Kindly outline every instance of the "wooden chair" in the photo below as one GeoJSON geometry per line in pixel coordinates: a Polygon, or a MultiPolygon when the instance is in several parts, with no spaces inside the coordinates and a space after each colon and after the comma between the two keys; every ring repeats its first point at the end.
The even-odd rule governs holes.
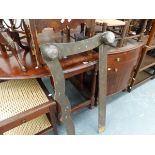
{"type": "MultiPolygon", "coordinates": [[[[34,43],[35,51],[39,66],[46,65],[42,58],[39,47],[40,42],[45,42],[50,41],[54,43],[61,43],[76,42],[76,41],[88,38],[94,35],[94,32],[95,20],[78,19],[76,20],[74,19],[70,21],[66,20],[54,19],[47,19],[49,20],[41,19],[40,20],[34,19],[36,20],[31,20],[29,21],[30,25],[30,29],[32,38],[32,42],[34,43]],[[43,41],[40,36],[41,34],[45,36],[43,41]]],[[[81,93],[86,99],[86,101],[78,104],[77,106],[72,107],[72,112],[73,112],[85,107],[89,107],[92,108],[94,104],[95,100],[95,87],[96,83],[97,65],[96,66],[97,61],[95,60],[97,57],[97,53],[95,56],[95,51],[90,50],[92,51],[87,51],[84,53],[66,57],[60,59],[61,63],[62,66],[65,73],[65,78],[67,79],[71,79],[72,83],[73,83],[77,86],[81,93]],[[93,73],[91,86],[89,94],[83,93],[85,89],[82,88],[84,88],[83,83],[84,73],[89,72],[87,71],[92,71],[93,73]],[[74,78],[73,80],[73,77],[77,77],[76,79],[74,78]]],[[[52,81],[52,83],[53,87],[54,85],[52,81]]],[[[52,79],[50,80],[53,81],[52,79]]]]}
{"type": "MultiPolygon", "coordinates": [[[[25,61],[27,54],[30,54],[31,58],[32,56],[35,62],[35,58],[36,59],[31,40],[30,30],[28,26],[28,20],[24,19],[10,19],[6,20],[4,19],[0,19],[0,31],[2,32],[6,32],[8,36],[8,38],[5,38],[5,35],[1,34],[0,39],[0,50],[5,57],[7,57],[11,55],[13,55],[17,61],[22,71],[26,72],[28,69],[27,70],[27,65],[25,61]],[[12,46],[11,46],[6,42],[3,40],[8,39],[11,41],[12,39],[12,46]]],[[[36,61],[37,63],[37,60],[36,61]]]]}
{"type": "Polygon", "coordinates": [[[57,133],[56,126],[55,114],[56,112],[56,105],[52,98],[48,95],[50,95],[43,84],[40,79],[29,79],[27,80],[13,80],[2,82],[0,84],[0,95],[1,99],[0,104],[0,134],[8,135],[25,135],[40,134],[53,129],[55,134],[57,133]]]}
{"type": "Polygon", "coordinates": [[[94,35],[94,32],[95,20],[79,19],[74,19],[70,21],[65,19],[66,20],[58,19],[36,19],[32,20],[33,19],[29,20],[29,24],[31,35],[31,41],[36,58],[38,66],[38,67],[44,64],[44,63],[42,60],[41,54],[40,52],[38,42],[39,44],[40,40],[38,40],[38,36],[42,31],[46,31],[46,40],[50,39],[53,42],[61,43],[64,42],[74,42],[81,39],[86,39],[84,38],[90,37],[94,35]],[[51,34],[49,33],[50,29],[53,29],[53,33],[51,34]]]}
{"type": "MultiPolygon", "coordinates": [[[[7,134],[24,135],[41,134],[47,131],[53,130],[56,135],[57,132],[55,115],[56,113],[56,104],[47,90],[40,79],[25,79],[21,80],[17,80],[3,81],[5,82],[0,81],[0,130],[0,134],[9,135],[7,134]]],[[[8,43],[10,47],[12,42],[8,42],[8,43]]],[[[7,36],[7,32],[5,35],[7,36]]],[[[7,41],[9,40],[4,40],[7,41]]]]}
{"type": "MultiPolygon", "coordinates": [[[[65,78],[62,66],[61,67],[60,59],[63,57],[71,56],[91,50],[97,47],[99,47],[99,66],[98,64],[99,70],[99,113],[98,111],[99,117],[99,129],[99,133],[104,131],[105,127],[106,102],[106,94],[107,72],[107,54],[106,54],[109,49],[109,46],[103,45],[106,44],[113,43],[115,38],[113,33],[109,32],[102,33],[87,39],[75,42],[67,43],[54,43],[52,42],[52,38],[47,40],[46,35],[42,32],[39,39],[41,40],[40,45],[41,50],[44,60],[49,68],[51,73],[54,80],[54,86],[55,91],[54,98],[60,105],[61,107],[62,119],[65,126],[68,134],[75,134],[75,131],[73,123],[70,114],[71,110],[71,106],[65,91],[65,78]]],[[[53,33],[52,29],[50,33],[53,33]]]]}
{"type": "Polygon", "coordinates": [[[96,19],[96,25],[98,25],[102,26],[102,30],[103,32],[107,30],[109,30],[113,32],[118,36],[116,40],[118,40],[116,47],[121,47],[125,45],[126,45],[127,41],[127,40],[132,39],[136,39],[137,37],[138,41],[142,41],[144,34],[145,29],[147,24],[147,20],[144,20],[142,24],[141,25],[141,29],[139,33],[138,34],[134,34],[134,35],[130,33],[129,34],[132,24],[131,26],[131,22],[134,20],[128,19],[130,20],[125,20],[125,21],[113,19],[114,20],[110,19],[96,19]]]}
{"type": "Polygon", "coordinates": [[[0,25],[4,27],[2,28],[5,28],[11,37],[13,41],[17,43],[19,47],[27,52],[30,50],[31,50],[30,47],[30,33],[27,25],[26,20],[22,19],[10,19],[6,21],[7,20],[1,19],[0,20],[0,25]]]}
{"type": "Polygon", "coordinates": [[[22,71],[26,71],[26,67],[24,63],[23,58],[22,60],[19,56],[19,52],[20,54],[21,50],[25,50],[25,51],[29,50],[29,47],[27,46],[23,46],[21,42],[20,43],[20,38],[18,33],[16,32],[12,32],[10,31],[2,25],[2,21],[0,20],[0,48],[1,53],[7,57],[11,54],[15,57],[22,71]],[[19,48],[22,47],[23,49],[19,48]]]}

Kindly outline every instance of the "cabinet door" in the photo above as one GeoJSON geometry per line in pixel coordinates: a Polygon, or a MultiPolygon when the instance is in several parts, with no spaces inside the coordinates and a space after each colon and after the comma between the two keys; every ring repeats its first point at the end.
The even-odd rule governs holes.
{"type": "Polygon", "coordinates": [[[141,48],[138,48],[124,52],[113,54],[109,54],[108,57],[108,66],[107,71],[108,69],[107,86],[107,95],[111,95],[118,92],[124,90],[122,89],[126,89],[129,83],[130,78],[131,74],[132,73],[134,69],[136,64],[139,57],[139,54],[141,50],[141,48]]]}

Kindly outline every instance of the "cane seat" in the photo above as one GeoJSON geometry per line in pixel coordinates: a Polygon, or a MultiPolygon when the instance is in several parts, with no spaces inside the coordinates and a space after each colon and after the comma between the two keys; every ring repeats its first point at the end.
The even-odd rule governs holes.
{"type": "Polygon", "coordinates": [[[102,25],[104,23],[108,25],[106,26],[124,26],[126,23],[124,21],[113,19],[96,19],[95,23],[96,21],[96,24],[102,25]]]}
{"type": "Polygon", "coordinates": [[[51,127],[51,125],[48,119],[47,119],[46,115],[43,115],[39,117],[28,122],[23,124],[8,131],[3,134],[5,135],[34,135],[50,127],[51,127]]]}
{"type": "MultiPolygon", "coordinates": [[[[0,130],[1,128],[3,123],[8,120],[25,112],[30,110],[41,106],[45,103],[49,102],[49,100],[47,96],[43,90],[40,84],[37,79],[26,79],[24,80],[13,80],[7,81],[0,83],[0,99],[1,97],[0,104],[0,130]]],[[[36,134],[48,128],[52,127],[51,123],[48,118],[47,119],[46,113],[41,114],[41,115],[30,120],[22,123],[18,126],[13,128],[10,130],[3,133],[4,134],[27,135],[31,135],[36,134]]]]}

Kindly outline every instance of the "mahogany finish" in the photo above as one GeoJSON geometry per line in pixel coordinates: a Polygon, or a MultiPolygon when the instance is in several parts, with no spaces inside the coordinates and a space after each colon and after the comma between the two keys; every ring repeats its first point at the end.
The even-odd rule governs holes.
{"type": "MultiPolygon", "coordinates": [[[[22,62],[26,68],[26,71],[22,71],[20,66],[13,53],[9,52],[5,53],[3,46],[0,46],[0,80],[18,79],[39,78],[48,76],[52,76],[51,75],[48,68],[44,63],[41,56],[39,49],[39,41],[37,37],[45,28],[52,28],[57,34],[54,39],[55,42],[62,42],[75,41],[74,33],[79,32],[85,31],[85,36],[90,36],[94,35],[94,20],[72,20],[69,22],[68,20],[64,20],[63,25],[61,20],[56,19],[54,20],[30,20],[30,30],[26,28],[27,44],[32,47],[25,52],[25,49],[21,47],[21,48],[18,52],[18,57],[22,58],[22,62]],[[85,23],[88,26],[86,30],[84,27],[85,23]],[[29,37],[29,30],[31,33],[31,37],[29,37]],[[79,26],[79,22],[84,23],[79,26]]],[[[127,88],[131,78],[133,77],[132,74],[137,64],[142,47],[144,43],[136,43],[131,46],[127,46],[120,48],[111,49],[108,54],[108,59],[107,68],[108,72],[107,83],[107,95],[112,95],[127,88]]],[[[82,89],[83,73],[89,71],[93,71],[93,78],[91,84],[91,96],[86,102],[78,104],[78,106],[72,108],[72,112],[76,111],[84,107],[93,106],[95,101],[96,83],[96,76],[98,69],[98,52],[94,51],[89,51],[84,53],[73,56],[68,57],[61,60],[61,64],[64,70],[65,78],[70,78],[76,75],[80,75],[81,82],[80,86],[82,89]]],[[[47,109],[49,113],[49,108],[42,107],[42,111],[34,111],[37,109],[34,109],[27,115],[20,115],[19,120],[13,125],[19,125],[20,118],[26,117],[28,120],[31,119],[42,112],[46,112],[47,109]],[[33,112],[32,116],[31,112],[33,112]]],[[[17,44],[20,45],[20,43],[17,44]]]]}
{"type": "MultiPolygon", "coordinates": [[[[135,66],[138,59],[139,53],[141,50],[142,44],[141,44],[137,46],[135,45],[131,48],[126,48],[123,50],[121,50],[122,48],[109,51],[108,56],[108,67],[110,70],[108,69],[108,91],[107,95],[110,95],[122,90],[126,88],[127,87],[131,72],[133,71],[134,67],[135,66]],[[134,49],[132,48],[135,47],[134,49]]],[[[34,60],[30,55],[28,52],[25,58],[27,66],[27,72],[21,72],[21,70],[19,64],[14,60],[16,59],[12,56],[11,55],[8,59],[4,59],[2,55],[0,57],[0,62],[1,66],[0,71],[0,79],[17,79],[32,78],[50,76],[50,73],[46,65],[38,69],[35,69],[36,64],[34,60]]],[[[97,63],[98,57],[98,53],[94,51],[95,52],[86,52],[88,53],[79,54],[76,56],[72,56],[62,60],[61,61],[62,66],[64,69],[66,79],[71,77],[90,70],[94,69],[93,65],[97,63]],[[83,62],[90,62],[94,62],[92,66],[91,63],[88,63],[84,65],[83,62]],[[80,65],[84,66],[84,68],[79,70],[80,65]]]]}
{"type": "MultiPolygon", "coordinates": [[[[85,35],[88,36],[94,35],[94,28],[95,20],[88,20],[82,19],[67,21],[69,20],[64,20],[63,23],[60,19],[48,20],[30,20],[30,30],[32,37],[29,42],[29,44],[32,44],[33,50],[25,53],[24,51],[19,52],[18,55],[23,58],[24,66],[26,66],[26,72],[21,71],[20,67],[15,58],[13,54],[5,55],[2,51],[0,54],[0,79],[17,79],[34,78],[38,78],[47,76],[51,76],[49,71],[47,67],[42,60],[39,49],[37,35],[38,34],[45,30],[43,29],[52,28],[55,32],[54,42],[60,42],[75,41],[74,33],[78,32],[82,32],[85,30],[85,35]],[[84,25],[78,26],[80,22],[85,24],[89,28],[84,29],[84,25]]],[[[121,48],[116,48],[108,52],[108,86],[107,95],[113,94],[126,88],[128,84],[130,77],[135,65],[139,55],[141,48],[141,44],[140,46],[137,42],[137,46],[136,44],[130,47],[125,46],[121,48]]],[[[83,73],[91,70],[95,71],[95,66],[98,60],[98,53],[94,51],[95,52],[88,52],[74,56],[69,57],[61,60],[61,64],[64,70],[65,74],[65,78],[69,78],[83,73]]],[[[96,85],[95,82],[92,86],[92,93],[95,89],[96,85]]],[[[27,34],[30,32],[26,29],[27,34]]],[[[83,78],[81,75],[81,81],[83,78]]],[[[94,75],[94,80],[96,78],[94,75]]]]}
{"type": "MultiPolygon", "coordinates": [[[[87,35],[92,36],[94,35],[94,29],[93,31],[95,24],[95,20],[85,19],[74,19],[70,20],[64,19],[65,20],[59,19],[38,19],[40,20],[34,19],[36,20],[29,20],[32,21],[35,25],[35,27],[37,31],[37,33],[41,33],[44,28],[54,28],[52,29],[56,32],[59,32],[63,30],[70,29],[71,32],[75,32],[78,28],[79,25],[82,24],[86,24],[88,28],[91,28],[91,30],[89,34],[87,35]]],[[[84,31],[84,26],[81,30],[81,32],[84,31]]],[[[68,36],[67,32],[63,32],[66,33],[68,36]]]]}
{"type": "Polygon", "coordinates": [[[123,52],[111,54],[108,55],[108,69],[107,86],[107,95],[111,95],[121,91],[127,88],[130,81],[131,77],[136,65],[140,55],[143,44],[139,44],[137,47],[129,48],[123,51],[123,52]]]}
{"type": "Polygon", "coordinates": [[[87,19],[72,19],[71,21],[69,20],[63,19],[65,20],[59,19],[32,19],[30,20],[29,21],[30,25],[30,29],[32,36],[32,43],[34,48],[33,50],[36,57],[37,65],[37,66],[41,67],[40,66],[45,63],[43,62],[39,48],[39,46],[40,42],[44,43],[43,42],[39,37],[42,32],[46,31],[46,35],[44,38],[45,40],[43,41],[47,43],[47,41],[60,43],[65,42],[73,42],[77,41],[76,36],[76,34],[83,34],[83,39],[86,37],[90,37],[94,35],[95,20],[87,19]],[[48,29],[53,29],[53,33],[52,34],[48,32],[48,29]]]}
{"type": "MultiPolygon", "coordinates": [[[[36,78],[48,76],[51,76],[49,71],[47,67],[45,65],[39,68],[35,68],[36,66],[36,62],[34,57],[28,52],[25,56],[25,58],[24,60],[26,65],[27,71],[25,72],[21,71],[20,67],[15,58],[13,55],[7,56],[7,57],[1,54],[0,55],[0,79],[21,79],[36,78]]],[[[98,54],[95,52],[92,53],[90,52],[86,53],[84,53],[73,57],[69,57],[66,59],[61,60],[62,68],[63,66],[66,78],[71,76],[69,75],[72,70],[69,70],[74,67],[80,66],[78,65],[83,65],[83,62],[92,61],[96,61],[97,57],[98,59],[98,54]]],[[[87,64],[83,66],[87,67],[89,65],[87,64]]],[[[22,51],[19,55],[23,55],[22,51]]],[[[77,69],[75,68],[75,72],[77,69]]]]}

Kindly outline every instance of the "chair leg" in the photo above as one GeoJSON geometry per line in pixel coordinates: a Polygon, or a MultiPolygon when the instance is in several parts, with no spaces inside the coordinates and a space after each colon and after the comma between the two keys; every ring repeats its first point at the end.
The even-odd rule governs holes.
{"type": "Polygon", "coordinates": [[[127,35],[131,21],[132,20],[128,20],[126,23],[126,24],[123,29],[122,35],[121,36],[121,40],[119,42],[118,40],[117,47],[122,47],[126,40],[125,39],[125,38],[127,35]]]}
{"type": "Polygon", "coordinates": [[[107,29],[107,23],[103,23],[102,26],[102,32],[105,32],[107,29]]]}
{"type": "Polygon", "coordinates": [[[61,125],[61,108],[59,104],[57,104],[56,107],[56,117],[58,125],[61,125]]]}
{"type": "Polygon", "coordinates": [[[71,106],[69,101],[66,95],[65,90],[65,79],[62,67],[58,59],[53,59],[53,61],[46,61],[46,65],[47,64],[49,68],[53,78],[55,91],[54,96],[54,100],[60,105],[61,109],[62,119],[64,120],[62,120],[64,124],[67,131],[67,134],[71,135],[75,134],[75,130],[73,122],[71,118],[71,106]]]}
{"type": "Polygon", "coordinates": [[[54,86],[54,82],[52,77],[50,77],[50,81],[52,86],[54,86]]]}
{"type": "Polygon", "coordinates": [[[1,53],[4,57],[8,57],[7,50],[6,52],[5,46],[0,43],[0,49],[1,53]]]}
{"type": "Polygon", "coordinates": [[[56,115],[55,117],[56,113],[56,108],[51,106],[49,109],[50,111],[49,115],[50,113],[50,117],[53,127],[53,131],[56,136],[58,134],[57,129],[57,125],[56,121],[57,123],[56,119],[56,115]]]}
{"type": "Polygon", "coordinates": [[[99,92],[98,94],[99,98],[98,115],[98,120],[99,118],[98,123],[99,121],[98,125],[98,129],[99,133],[101,133],[105,130],[106,112],[106,102],[107,86],[107,52],[109,47],[107,46],[104,47],[102,44],[100,47],[99,45],[99,92]]]}
{"type": "Polygon", "coordinates": [[[59,105],[60,103],[62,118],[61,116],[62,120],[62,121],[66,129],[68,135],[75,135],[75,129],[71,116],[71,107],[69,101],[67,97],[63,97],[62,100],[63,101],[58,101],[59,105]]]}
{"type": "Polygon", "coordinates": [[[142,40],[144,36],[144,32],[146,28],[148,20],[144,20],[140,34],[140,36],[138,40],[138,41],[142,41],[142,40]]]}
{"type": "Polygon", "coordinates": [[[155,77],[155,66],[154,68],[153,77],[150,79],[154,79],[155,77]]]}
{"type": "Polygon", "coordinates": [[[91,103],[90,108],[92,108],[95,104],[95,100],[96,86],[97,72],[97,65],[95,65],[95,68],[93,72],[93,75],[91,89],[91,103]]]}
{"type": "Polygon", "coordinates": [[[80,78],[79,76],[80,80],[80,89],[83,90],[84,86],[83,85],[84,73],[80,74],[80,78]]]}

